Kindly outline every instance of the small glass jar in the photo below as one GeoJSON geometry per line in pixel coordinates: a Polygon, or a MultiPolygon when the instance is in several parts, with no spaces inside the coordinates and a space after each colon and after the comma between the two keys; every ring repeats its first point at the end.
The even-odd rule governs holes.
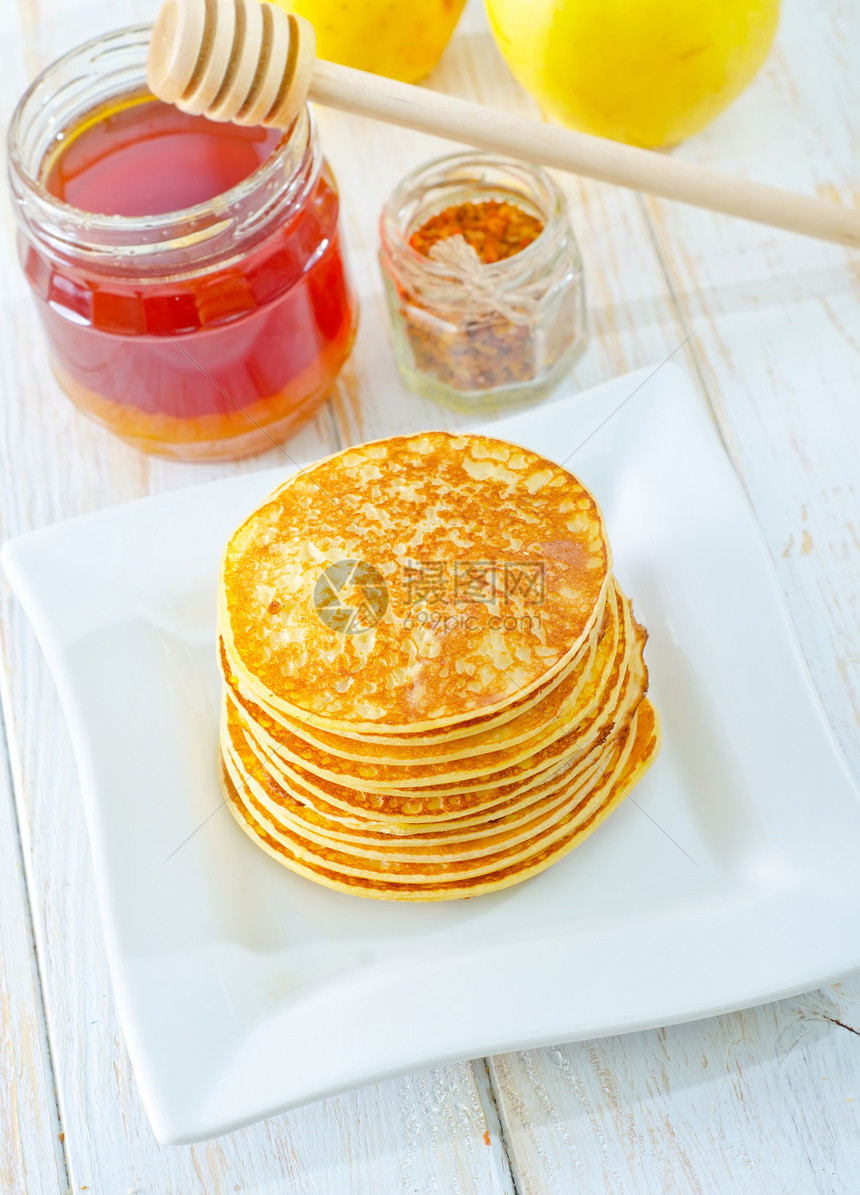
{"type": "Polygon", "coordinates": [[[380,262],[387,296],[396,358],[404,383],[415,392],[461,411],[489,412],[539,401],[551,390],[583,350],[587,339],[582,265],[563,193],[542,169],[522,162],[481,153],[463,153],[433,160],[406,177],[388,199],[380,221],[380,262]],[[477,276],[417,252],[409,240],[432,217],[460,204],[481,204],[489,200],[510,203],[541,222],[544,228],[532,243],[500,261],[477,264],[477,276]]]}
{"type": "Polygon", "coordinates": [[[306,108],[257,169],[221,195],[183,210],[148,216],[99,215],[64,203],[45,188],[46,163],[62,149],[62,138],[114,102],[147,102],[146,61],[151,29],[137,26],[93,40],[58,60],[38,77],[17,106],[9,131],[9,171],[18,219],[20,256],[46,331],[52,367],[60,384],[78,407],[130,443],[151,452],[187,460],[233,459],[264,451],[290,434],[323,400],[351,350],[358,311],[340,251],[338,192],[321,154],[311,114],[306,108]]]}

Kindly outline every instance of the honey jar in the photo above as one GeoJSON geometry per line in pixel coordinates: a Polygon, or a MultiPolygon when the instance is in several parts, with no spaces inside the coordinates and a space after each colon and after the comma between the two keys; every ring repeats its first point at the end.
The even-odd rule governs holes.
{"type": "Polygon", "coordinates": [[[96,39],[62,57],[38,77],[17,106],[9,133],[10,178],[18,217],[20,256],[45,329],[52,368],[61,386],[80,409],[139,449],[186,460],[233,459],[265,450],[286,437],[322,403],[351,349],[358,313],[341,251],[338,190],[320,149],[311,113],[304,108],[288,132],[215,123],[155,100],[145,87],[149,28],[138,26],[96,39]]]}

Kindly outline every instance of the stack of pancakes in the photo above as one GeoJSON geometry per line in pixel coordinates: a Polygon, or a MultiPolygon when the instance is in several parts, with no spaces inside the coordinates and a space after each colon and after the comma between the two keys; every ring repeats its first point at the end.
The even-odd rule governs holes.
{"type": "Polygon", "coordinates": [[[434,432],[383,440],[342,452],[296,474],[268,498],[230,538],[222,564],[219,589],[220,662],[225,682],[220,741],[223,779],[229,806],[241,827],[274,858],[305,877],[343,891],[384,899],[439,900],[485,893],[524,880],[558,860],[592,832],[645,772],[659,748],[659,724],[646,695],[645,634],[613,576],[607,532],[595,498],[571,473],[526,449],[487,437],[434,432]]]}

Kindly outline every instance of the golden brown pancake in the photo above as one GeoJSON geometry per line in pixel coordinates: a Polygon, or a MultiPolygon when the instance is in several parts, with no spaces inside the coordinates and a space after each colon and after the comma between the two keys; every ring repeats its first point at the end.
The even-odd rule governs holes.
{"type": "Polygon", "coordinates": [[[601,662],[605,670],[611,667],[613,657],[608,654],[618,635],[618,620],[625,617],[622,595],[613,589],[609,593],[602,623],[595,631],[575,665],[556,682],[540,690],[534,699],[518,703],[510,718],[487,725],[482,721],[470,720],[471,733],[462,733],[455,740],[406,735],[390,736],[383,742],[369,736],[346,736],[332,733],[285,715],[255,700],[256,695],[246,692],[228,666],[222,644],[220,649],[222,670],[233,697],[252,719],[286,746],[291,742],[300,759],[308,748],[295,741],[301,738],[313,751],[332,754],[357,763],[368,761],[391,764],[445,763],[483,755],[532,739],[553,721],[568,721],[568,711],[576,710],[583,716],[589,711],[580,698],[587,684],[594,690],[595,653],[602,647],[601,662]]]}
{"type": "Polygon", "coordinates": [[[437,900],[474,896],[519,882],[549,866],[594,830],[650,765],[659,747],[659,722],[649,701],[644,632],[611,573],[611,553],[598,503],[574,476],[538,455],[486,436],[433,433],[388,439],[348,450],[303,471],[278,488],[241,526],[226,545],[219,586],[219,661],[225,682],[220,737],[222,775],[229,806],[239,825],[271,856],[302,876],[345,892],[382,899],[437,900]]]}
{"type": "Polygon", "coordinates": [[[507,745],[501,734],[495,749],[462,759],[425,762],[418,748],[413,756],[397,763],[377,763],[371,753],[356,761],[320,749],[272,722],[260,710],[231,692],[230,696],[243,714],[263,750],[272,752],[288,766],[296,766],[335,783],[381,791],[419,788],[452,791],[451,785],[462,781],[464,788],[472,787],[472,782],[481,787],[502,770],[511,771],[526,760],[538,771],[546,758],[541,749],[564,736],[568,739],[622,683],[628,659],[630,630],[629,611],[600,646],[586,692],[579,701],[557,707],[553,701],[544,722],[539,705],[526,715],[533,733],[526,741],[507,745]]]}
{"type": "Polygon", "coordinates": [[[224,783],[230,809],[240,826],[272,857],[299,874],[337,890],[382,899],[432,901],[469,897],[498,890],[532,877],[559,860],[592,833],[644,775],[659,750],[659,724],[654,709],[646,699],[641,704],[636,716],[634,735],[625,764],[617,776],[604,777],[592,790],[587,805],[578,818],[572,814],[560,834],[548,843],[538,843],[534,852],[511,863],[466,879],[450,878],[444,872],[428,883],[412,877],[395,880],[386,875],[352,873],[335,864],[334,855],[322,852],[315,857],[296,843],[288,844],[274,837],[257,818],[252,801],[245,803],[239,795],[229,774],[225,770],[224,783]]]}
{"type": "Polygon", "coordinates": [[[598,620],[577,654],[548,680],[527,694],[511,702],[502,710],[477,715],[455,723],[418,731],[414,730],[386,733],[377,728],[355,732],[342,729],[338,732],[328,731],[318,726],[305,715],[292,716],[270,705],[259,688],[249,689],[236,675],[229,661],[225,642],[219,636],[219,657],[224,678],[238,694],[253,702],[273,720],[308,741],[329,749],[336,749],[330,744],[339,744],[344,749],[339,753],[347,753],[356,740],[360,750],[371,743],[398,748],[420,746],[450,748],[452,755],[463,748],[460,739],[472,739],[480,733],[487,734],[531,709],[565,681],[572,682],[571,673],[576,670],[578,680],[583,681],[608,621],[617,617],[611,584],[607,589],[598,620]]]}
{"type": "Polygon", "coordinates": [[[475,766],[462,774],[438,764],[410,767],[403,765],[352,765],[335,757],[323,757],[320,753],[308,754],[301,763],[294,757],[287,757],[280,744],[258,725],[243,719],[262,755],[273,768],[327,794],[335,791],[345,800],[350,789],[410,803],[421,802],[429,798],[441,798],[444,804],[448,797],[471,793],[477,796],[506,784],[520,785],[531,777],[580,757],[598,740],[607,736],[613,725],[628,718],[643,694],[648,680],[641,655],[645,640],[643,636],[617,656],[600,702],[583,722],[555,725],[544,743],[530,753],[519,745],[507,754],[501,751],[480,759],[475,766]]]}
{"type": "Polygon", "coordinates": [[[296,474],[255,511],[229,540],[222,564],[219,619],[227,657],[241,684],[280,711],[332,731],[417,732],[500,710],[545,683],[575,657],[600,619],[610,576],[611,556],[602,516],[595,499],[570,472],[528,450],[483,436],[434,432],[380,441],[342,452],[296,474]],[[357,561],[378,575],[376,589],[360,603],[353,590],[343,596],[364,630],[333,635],[330,623],[338,611],[319,587],[322,573],[343,561],[357,561]]]}
{"type": "Polygon", "coordinates": [[[369,853],[372,857],[396,859],[415,851],[421,856],[429,850],[436,854],[447,852],[462,855],[489,853],[498,843],[530,839],[538,825],[556,817],[563,806],[576,802],[578,793],[590,783],[598,769],[605,769],[612,747],[605,745],[596,759],[578,775],[567,778],[551,792],[532,797],[525,803],[508,802],[466,825],[450,821],[442,823],[401,823],[351,818],[348,826],[338,817],[327,816],[318,805],[304,804],[283,788],[263,769],[256,769],[234,727],[230,727],[222,757],[238,790],[245,792],[257,802],[263,819],[288,834],[292,832],[335,849],[348,849],[360,855],[369,853]]]}

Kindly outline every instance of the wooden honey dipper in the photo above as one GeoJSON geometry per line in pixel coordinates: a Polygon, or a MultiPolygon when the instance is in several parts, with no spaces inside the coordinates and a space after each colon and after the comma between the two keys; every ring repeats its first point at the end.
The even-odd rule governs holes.
{"type": "Polygon", "coordinates": [[[215,120],[288,128],[306,99],[471,145],[677,201],[854,247],[860,247],[860,212],[832,202],[749,181],[650,151],[551,125],[315,58],[314,28],[303,19],[260,0],[165,0],[156,20],[149,51],[148,82],[155,96],[188,112],[215,120]]]}

